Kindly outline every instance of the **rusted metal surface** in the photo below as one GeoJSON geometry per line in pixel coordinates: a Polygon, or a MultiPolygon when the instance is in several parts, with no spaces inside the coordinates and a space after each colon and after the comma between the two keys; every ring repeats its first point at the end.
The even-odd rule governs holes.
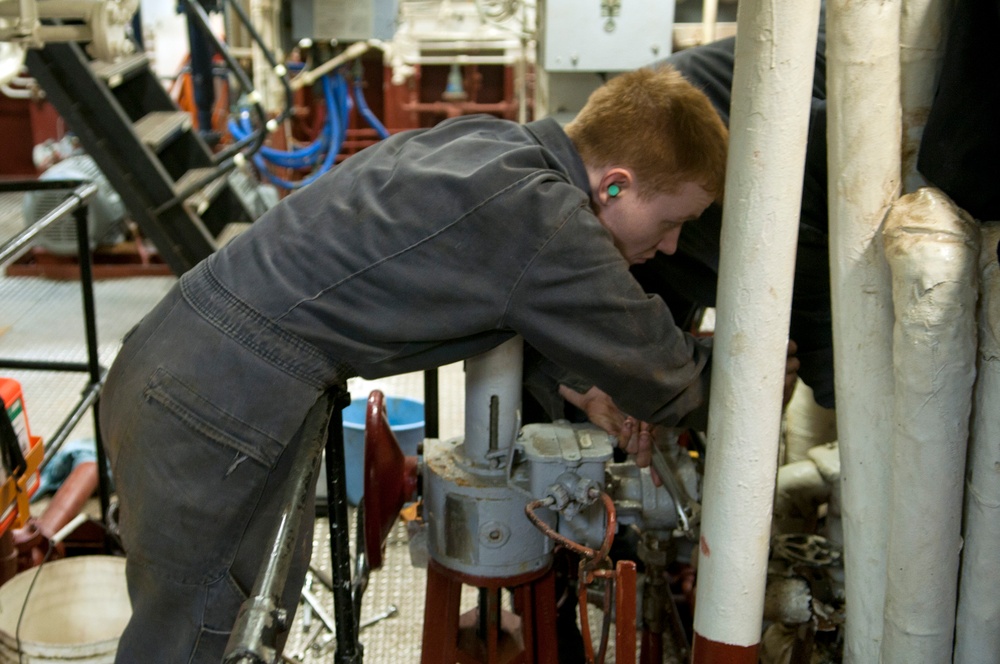
{"type": "Polygon", "coordinates": [[[637,577],[635,561],[621,560],[616,566],[615,593],[616,623],[616,664],[635,664],[636,657],[637,577]]]}
{"type": "Polygon", "coordinates": [[[721,643],[707,638],[695,632],[692,651],[692,664],[757,664],[759,644],[748,646],[743,646],[721,643]]]}
{"type": "Polygon", "coordinates": [[[534,573],[501,579],[478,577],[451,571],[431,559],[428,567],[421,664],[452,664],[457,661],[466,664],[559,664],[555,628],[556,616],[554,573],[549,569],[534,573]],[[479,588],[480,602],[477,608],[459,616],[462,585],[479,588]],[[512,590],[516,614],[503,610],[500,603],[500,591],[503,587],[512,590]]]}

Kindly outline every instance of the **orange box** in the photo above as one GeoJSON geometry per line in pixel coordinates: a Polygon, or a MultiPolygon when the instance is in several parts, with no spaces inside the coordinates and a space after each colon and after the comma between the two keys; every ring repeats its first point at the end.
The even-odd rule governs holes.
{"type": "Polygon", "coordinates": [[[40,478],[38,467],[43,457],[43,448],[40,438],[31,435],[21,387],[18,381],[8,378],[0,378],[0,393],[26,463],[26,472],[19,478],[9,477],[10,469],[0,467],[0,533],[5,532],[12,524],[23,525],[29,517],[28,502],[40,485],[40,478]]]}

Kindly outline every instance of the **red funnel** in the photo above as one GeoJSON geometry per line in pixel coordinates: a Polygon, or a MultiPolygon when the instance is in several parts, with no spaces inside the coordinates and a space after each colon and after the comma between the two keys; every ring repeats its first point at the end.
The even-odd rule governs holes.
{"type": "Polygon", "coordinates": [[[385,542],[404,504],[415,497],[417,486],[417,457],[404,457],[396,438],[389,425],[385,409],[383,392],[375,390],[370,393],[367,405],[364,439],[364,458],[365,488],[362,500],[364,515],[364,546],[369,568],[373,570],[382,567],[385,542]]]}

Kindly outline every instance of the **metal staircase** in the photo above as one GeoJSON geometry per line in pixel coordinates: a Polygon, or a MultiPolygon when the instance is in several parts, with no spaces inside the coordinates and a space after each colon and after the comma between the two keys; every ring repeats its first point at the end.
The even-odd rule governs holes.
{"type": "Polygon", "coordinates": [[[51,44],[29,51],[26,59],[31,75],[38,81],[51,102],[121,196],[133,220],[156,247],[161,257],[178,276],[212,253],[232,232],[231,224],[249,224],[260,213],[251,187],[239,186],[241,174],[233,171],[234,159],[228,155],[214,154],[192,125],[191,115],[179,109],[152,71],[144,54],[129,57],[112,64],[90,59],[78,44],[51,44]]]}

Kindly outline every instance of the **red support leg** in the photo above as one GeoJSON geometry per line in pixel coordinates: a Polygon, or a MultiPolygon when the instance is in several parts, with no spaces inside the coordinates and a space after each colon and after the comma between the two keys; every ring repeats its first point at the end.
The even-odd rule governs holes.
{"type": "Polygon", "coordinates": [[[421,664],[548,664],[559,664],[556,629],[556,606],[554,573],[550,570],[518,578],[495,579],[473,577],[450,571],[431,560],[428,570],[421,664]],[[459,616],[462,584],[486,590],[484,605],[459,616]],[[502,588],[510,588],[514,595],[514,613],[502,610],[500,593],[502,588]],[[486,611],[485,620],[480,623],[479,610],[486,611]]]}

